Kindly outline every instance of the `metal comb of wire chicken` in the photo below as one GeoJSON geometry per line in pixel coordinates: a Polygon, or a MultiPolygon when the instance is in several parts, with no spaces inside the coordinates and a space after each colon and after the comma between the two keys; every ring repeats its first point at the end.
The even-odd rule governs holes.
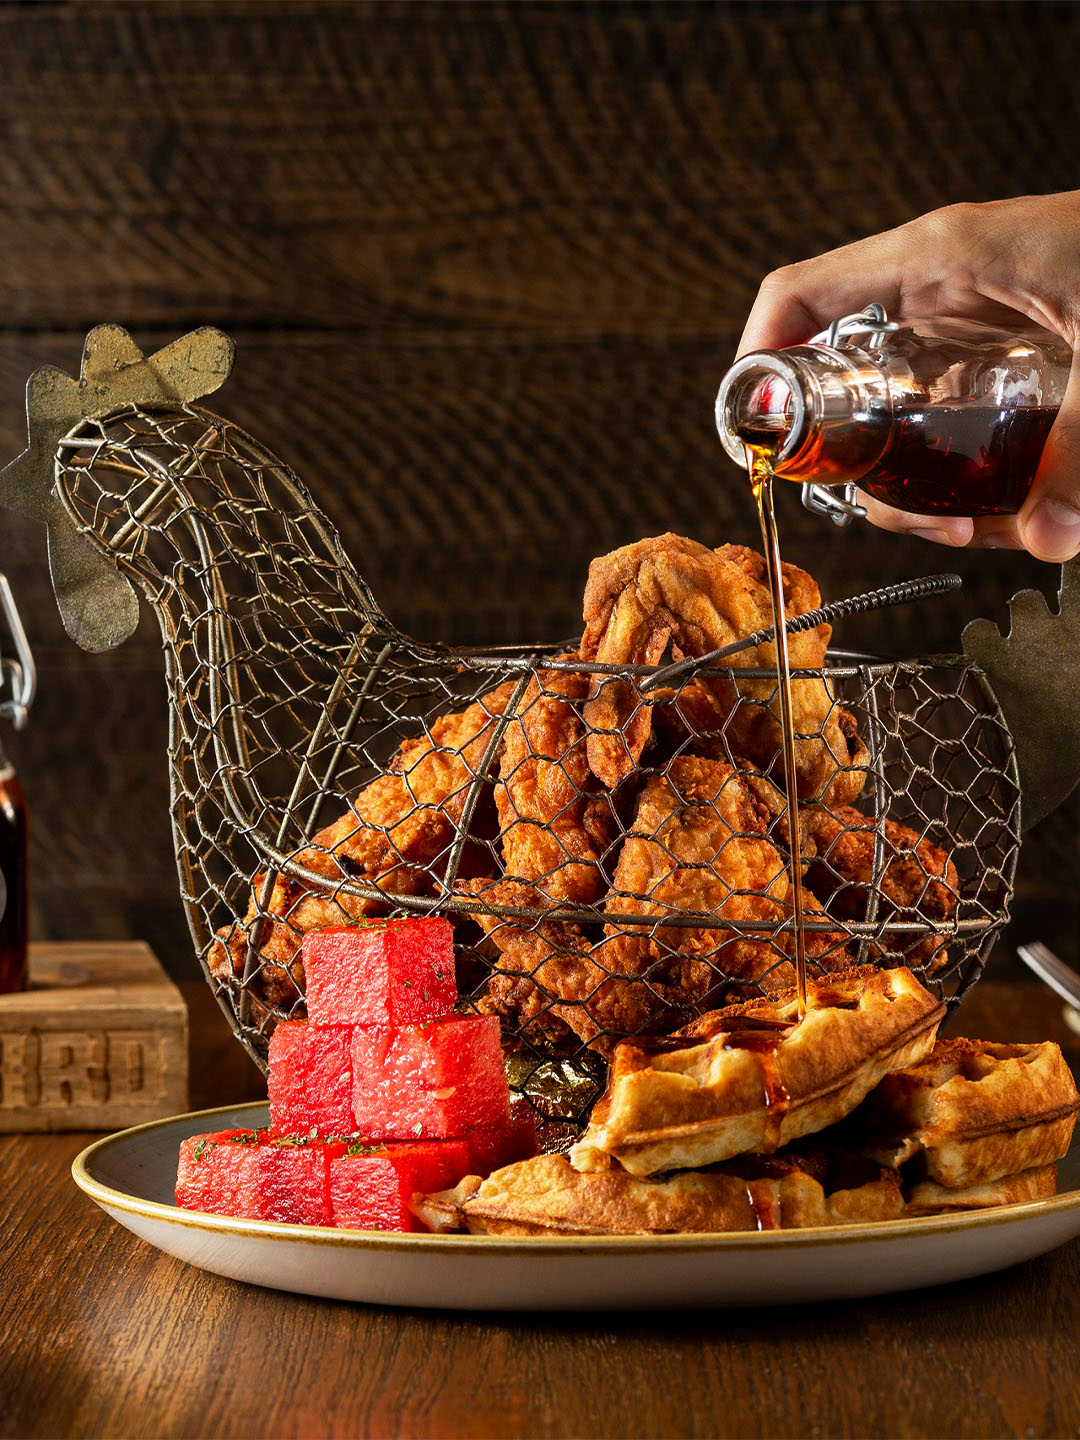
{"type": "MultiPolygon", "coordinates": [[[[217,332],[198,332],[146,361],[122,330],[104,326],[90,336],[79,382],[52,370],[28,385],[31,448],[3,473],[4,500],[47,521],[57,597],[70,632],[90,649],[116,643],[133,624],[127,581],[147,596],[162,627],[170,705],[171,814],[181,889],[198,958],[237,1035],[260,1065],[274,1021],[303,1013],[300,938],[306,930],[397,911],[443,913],[455,922],[462,1006],[502,1014],[512,1074],[546,1115],[575,1121],[589,1109],[614,1034],[673,1027],[705,1009],[790,983],[794,930],[784,857],[788,812],[767,743],[747,762],[742,737],[771,723],[777,676],[769,669],[608,665],[574,656],[576,643],[484,651],[418,644],[389,623],[300,480],[251,436],[193,403],[227,375],[232,353],[217,332]],[[588,767],[590,695],[616,684],[649,728],[629,779],[608,790],[588,767]]],[[[958,997],[976,978],[1008,910],[1019,839],[1019,797],[1011,735],[984,674],[960,655],[890,664],[839,653],[828,671],[798,672],[806,684],[828,684],[827,721],[846,711],[859,731],[859,806],[804,804],[797,814],[807,833],[810,955],[822,970],[853,960],[909,964],[941,993],[958,997]]]]}

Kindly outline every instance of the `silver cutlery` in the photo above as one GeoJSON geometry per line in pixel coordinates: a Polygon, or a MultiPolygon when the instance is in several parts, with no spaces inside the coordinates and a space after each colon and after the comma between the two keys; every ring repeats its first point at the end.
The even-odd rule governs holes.
{"type": "Polygon", "coordinates": [[[1017,946],[1017,952],[1022,961],[1052,989],[1070,1005],[1080,1008],[1080,975],[1063,962],[1057,955],[1041,942],[1017,946]]]}

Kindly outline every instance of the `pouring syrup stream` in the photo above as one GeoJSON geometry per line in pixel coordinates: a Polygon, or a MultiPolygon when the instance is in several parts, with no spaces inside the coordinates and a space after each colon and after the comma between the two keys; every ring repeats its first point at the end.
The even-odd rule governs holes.
{"type": "Polygon", "coordinates": [[[795,741],[788,641],[779,545],[773,500],[774,461],[783,433],[763,430],[760,436],[744,440],[748,471],[759,518],[776,641],[778,685],[780,701],[784,782],[787,799],[789,869],[795,921],[796,977],[799,1018],[806,1014],[806,965],[801,857],[798,819],[795,741]]]}

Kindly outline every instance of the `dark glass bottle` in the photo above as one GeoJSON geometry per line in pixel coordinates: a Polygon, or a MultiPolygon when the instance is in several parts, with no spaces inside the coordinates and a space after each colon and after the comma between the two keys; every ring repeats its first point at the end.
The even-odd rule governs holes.
{"type": "Polygon", "coordinates": [[[889,506],[920,514],[961,516],[1006,515],[1018,512],[1032,484],[1047,436],[1061,403],[1073,356],[1060,337],[1035,329],[1013,334],[967,320],[937,319],[890,324],[878,308],[839,320],[830,332],[783,351],[760,351],[740,358],[724,378],[717,400],[717,424],[727,453],[745,466],[744,443],[768,445],[774,452],[774,474],[815,488],[851,485],[889,506]]]}
{"type": "Polygon", "coordinates": [[[27,957],[28,925],[28,818],[26,800],[20,783],[10,762],[0,748],[0,994],[26,989],[29,981],[27,957]]]}

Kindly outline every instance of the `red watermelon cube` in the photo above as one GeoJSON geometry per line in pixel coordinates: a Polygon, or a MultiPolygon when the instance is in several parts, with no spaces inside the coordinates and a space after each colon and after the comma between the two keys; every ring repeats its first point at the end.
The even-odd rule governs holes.
{"type": "Polygon", "coordinates": [[[408,1202],[413,1194],[425,1194],[454,1186],[468,1170],[469,1149],[463,1141],[392,1143],[382,1145],[353,1144],[343,1157],[330,1161],[330,1190],[334,1222],[338,1227],[390,1231],[421,1231],[424,1227],[411,1213],[408,1202]]]}
{"type": "Polygon", "coordinates": [[[308,1018],[317,1025],[401,1026],[439,1017],[452,1010],[457,998],[451,924],[436,916],[390,920],[364,920],[355,925],[307,933],[302,943],[308,1018]]]}
{"type": "Polygon", "coordinates": [[[510,1117],[506,1124],[471,1131],[464,1137],[469,1149],[468,1173],[485,1177],[506,1165],[535,1156],[537,1152],[536,1121],[535,1113],[528,1101],[517,1101],[512,1105],[510,1117]]]}
{"type": "Polygon", "coordinates": [[[272,1135],[266,1131],[227,1130],[192,1137],[181,1144],[175,1200],[180,1207],[237,1217],[310,1225],[333,1225],[329,1188],[329,1163],[345,1153],[350,1142],[348,1138],[326,1141],[310,1135],[272,1135]]]}
{"type": "Polygon", "coordinates": [[[356,1132],[374,1139],[432,1139],[463,1136],[470,1130],[505,1125],[509,1117],[509,1091],[503,1067],[498,1018],[493,1016],[453,1016],[434,1022],[391,1029],[357,1027],[353,1034],[353,1109],[356,1132]]]}
{"type": "Polygon", "coordinates": [[[258,1151],[265,1145],[266,1131],[230,1129],[191,1136],[180,1145],[175,1197],[177,1205],[183,1208],[238,1217],[250,1217],[254,1208],[254,1166],[258,1151]]]}
{"type": "Polygon", "coordinates": [[[330,1198],[329,1164],[345,1153],[349,1142],[345,1140],[325,1141],[313,1137],[275,1136],[258,1149],[253,1166],[253,1201],[252,1218],[305,1225],[333,1226],[334,1222],[330,1198]]]}
{"type": "Polygon", "coordinates": [[[343,1026],[321,1028],[304,1021],[286,1021],[277,1025],[270,1039],[268,1088],[271,1123],[274,1132],[285,1134],[308,1134],[313,1128],[320,1136],[351,1135],[356,1129],[352,1115],[351,1028],[343,1026]]]}

